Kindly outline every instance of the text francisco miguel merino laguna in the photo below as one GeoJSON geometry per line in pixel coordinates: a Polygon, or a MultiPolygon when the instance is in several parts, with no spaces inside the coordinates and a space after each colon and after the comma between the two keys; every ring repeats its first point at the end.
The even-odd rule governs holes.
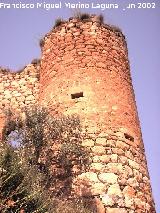
{"type": "Polygon", "coordinates": [[[44,10],[57,9],[65,8],[74,9],[90,9],[88,8],[95,9],[99,9],[103,10],[108,9],[118,9],[119,7],[119,5],[118,4],[114,4],[98,3],[89,2],[91,3],[85,3],[77,2],[79,3],[61,2],[62,1],[55,3],[38,2],[36,3],[21,3],[23,2],[15,3],[8,3],[0,2],[0,9],[35,9],[46,9],[44,10]]]}

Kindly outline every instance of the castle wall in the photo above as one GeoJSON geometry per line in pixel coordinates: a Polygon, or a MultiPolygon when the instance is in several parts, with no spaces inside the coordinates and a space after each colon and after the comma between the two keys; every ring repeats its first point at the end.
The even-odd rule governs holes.
{"type": "Polygon", "coordinates": [[[88,149],[91,163],[85,172],[78,173],[75,164],[74,176],[72,186],[72,193],[85,198],[87,202],[95,204],[99,213],[155,213],[143,144],[130,73],[127,48],[125,38],[119,29],[107,25],[101,24],[98,17],[93,17],[86,20],[81,21],[77,19],[73,19],[58,26],[45,36],[42,51],[42,56],[41,65],[30,64],[21,73],[10,73],[0,69],[0,130],[4,125],[5,119],[4,110],[11,108],[20,114],[27,106],[37,103],[47,106],[53,114],[58,115],[64,114],[65,115],[77,114],[80,118],[83,130],[84,139],[82,145],[88,149]]]}
{"type": "Polygon", "coordinates": [[[143,145],[133,89],[131,80],[126,43],[121,31],[113,27],[107,25],[103,25],[94,17],[86,22],[74,19],[62,24],[46,35],[42,51],[42,55],[40,79],[41,86],[39,100],[41,104],[47,105],[54,114],[63,114],[67,115],[74,114],[79,114],[85,134],[85,138],[82,145],[89,148],[92,161],[91,165],[86,172],[76,176],[73,181],[73,192],[86,198],[92,199],[101,213],[126,213],[155,212],[152,197],[143,145]]]}
{"type": "Polygon", "coordinates": [[[36,103],[37,101],[37,97],[39,93],[39,65],[35,65],[31,64],[26,67],[21,72],[17,73],[12,73],[3,69],[0,69],[0,129],[2,129],[5,121],[5,115],[4,111],[10,108],[17,112],[20,112],[24,110],[24,108],[36,103]]]}
{"type": "Polygon", "coordinates": [[[113,31],[100,27],[99,28],[96,23],[89,22],[85,24],[75,23],[64,24],[60,29],[58,28],[46,38],[44,50],[43,52],[41,76],[40,81],[42,86],[39,98],[50,106],[53,106],[57,113],[62,112],[67,114],[70,113],[76,113],[80,114],[81,118],[85,122],[85,126],[91,127],[93,119],[95,121],[93,126],[100,129],[125,127],[134,138],[135,143],[139,143],[141,136],[132,85],[130,76],[128,59],[127,58],[127,49],[123,47],[126,45],[123,36],[116,35],[113,31]],[[72,99],[71,95],[82,91],[84,97],[77,100],[72,99]]]}

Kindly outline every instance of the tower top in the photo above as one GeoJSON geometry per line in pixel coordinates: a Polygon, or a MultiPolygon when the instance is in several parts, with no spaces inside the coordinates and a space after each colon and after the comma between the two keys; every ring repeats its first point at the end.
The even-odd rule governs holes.
{"type": "Polygon", "coordinates": [[[53,27],[40,41],[40,46],[43,47],[44,43],[44,39],[57,32],[61,29],[66,27],[68,29],[73,27],[77,27],[78,28],[85,23],[92,23],[92,24],[97,26],[100,27],[100,26],[107,29],[108,30],[114,33],[119,37],[122,37],[124,40],[125,42],[125,37],[121,29],[118,27],[114,25],[104,23],[104,18],[102,14],[98,15],[92,14],[91,15],[87,13],[79,13],[73,17],[71,17],[67,20],[64,20],[60,18],[57,18],[53,27]]]}

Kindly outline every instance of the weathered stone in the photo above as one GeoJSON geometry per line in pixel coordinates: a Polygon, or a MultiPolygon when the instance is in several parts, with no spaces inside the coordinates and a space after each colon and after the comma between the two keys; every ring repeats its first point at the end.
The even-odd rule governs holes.
{"type": "Polygon", "coordinates": [[[135,178],[130,178],[127,180],[127,184],[130,186],[134,187],[135,188],[139,186],[139,184],[135,178]]]}
{"type": "Polygon", "coordinates": [[[94,146],[94,141],[90,139],[86,139],[82,141],[82,146],[90,147],[94,146]]]}
{"type": "Polygon", "coordinates": [[[131,208],[134,209],[134,205],[135,191],[133,187],[127,186],[123,189],[123,194],[125,198],[125,205],[127,208],[131,208]]]}
{"type": "Polygon", "coordinates": [[[111,158],[111,162],[116,163],[118,162],[118,155],[116,154],[112,154],[110,158],[111,158]]]}
{"type": "Polygon", "coordinates": [[[106,137],[108,136],[108,133],[104,132],[101,132],[98,136],[99,137],[103,137],[101,138],[106,137]]]}
{"type": "Polygon", "coordinates": [[[99,172],[103,170],[105,166],[101,163],[92,163],[90,167],[90,171],[97,172],[99,172]]]}
{"type": "Polygon", "coordinates": [[[99,44],[103,44],[105,42],[101,39],[98,39],[97,37],[97,43],[99,44]]]}
{"type": "Polygon", "coordinates": [[[133,209],[135,208],[134,201],[134,199],[129,197],[125,197],[125,207],[133,209]]]}
{"type": "Polygon", "coordinates": [[[121,148],[124,150],[129,150],[130,146],[129,148],[129,145],[124,142],[118,140],[117,142],[116,140],[116,147],[121,148]]]}
{"type": "Polygon", "coordinates": [[[139,208],[145,210],[146,203],[141,200],[137,198],[134,199],[135,207],[135,208],[139,208]]]}
{"type": "Polygon", "coordinates": [[[92,160],[93,163],[97,163],[101,162],[101,161],[100,157],[102,156],[94,156],[93,155],[92,160]]]}
{"type": "Polygon", "coordinates": [[[115,195],[121,197],[122,197],[122,193],[120,188],[119,185],[120,184],[115,184],[111,185],[108,189],[107,194],[110,195],[115,195]]]}
{"type": "Polygon", "coordinates": [[[130,166],[135,169],[139,170],[139,164],[134,161],[129,159],[128,161],[130,166]]]}
{"type": "Polygon", "coordinates": [[[106,151],[104,147],[102,146],[94,146],[91,150],[94,154],[101,155],[106,154],[106,151]]]}
{"type": "Polygon", "coordinates": [[[127,213],[127,210],[126,209],[116,208],[107,208],[106,213],[127,213]]]}
{"type": "Polygon", "coordinates": [[[7,99],[11,99],[12,97],[12,95],[8,93],[9,94],[4,95],[4,98],[7,99]]]}
{"type": "Polygon", "coordinates": [[[100,181],[109,185],[109,184],[113,184],[117,183],[117,180],[118,176],[113,173],[102,173],[98,175],[98,178],[100,181]]]}
{"type": "Polygon", "coordinates": [[[96,144],[97,145],[106,146],[106,138],[97,138],[96,141],[95,145],[96,144]]]}
{"type": "Polygon", "coordinates": [[[96,65],[98,66],[96,67],[99,67],[106,68],[106,64],[102,62],[98,62],[96,65]]]}
{"type": "Polygon", "coordinates": [[[122,168],[124,168],[124,171],[127,177],[129,176],[133,176],[133,170],[128,166],[126,165],[122,168]]]}
{"type": "Polygon", "coordinates": [[[107,206],[112,206],[116,203],[115,202],[112,198],[112,196],[111,198],[108,194],[104,194],[100,196],[101,199],[103,203],[107,206]]]}
{"type": "Polygon", "coordinates": [[[12,81],[11,84],[11,86],[18,87],[19,87],[19,83],[16,81],[12,81]]]}
{"type": "Polygon", "coordinates": [[[69,28],[75,27],[75,23],[70,23],[66,26],[69,28]]]}
{"type": "Polygon", "coordinates": [[[105,184],[101,183],[96,183],[92,185],[91,190],[91,194],[93,195],[97,195],[104,194],[106,192],[106,188],[105,184]]]}
{"type": "Polygon", "coordinates": [[[115,147],[115,140],[113,140],[107,139],[107,146],[110,147],[115,147]]]}
{"type": "Polygon", "coordinates": [[[103,156],[99,156],[100,161],[103,163],[109,163],[110,161],[110,156],[108,155],[101,155],[103,156]]]}
{"type": "Polygon", "coordinates": [[[105,168],[106,172],[116,173],[114,174],[119,174],[123,173],[124,169],[123,171],[123,167],[121,163],[108,163],[106,166],[106,170],[105,168]]]}
{"type": "Polygon", "coordinates": [[[124,156],[119,156],[119,162],[123,164],[127,164],[128,162],[128,158],[124,156]]]}
{"type": "Polygon", "coordinates": [[[88,181],[89,183],[92,182],[99,182],[99,180],[96,173],[92,172],[85,172],[87,173],[83,173],[77,177],[78,179],[88,181]]]}
{"type": "Polygon", "coordinates": [[[133,187],[127,186],[123,189],[123,193],[126,198],[126,196],[129,197],[134,197],[135,195],[135,191],[133,187]]]}

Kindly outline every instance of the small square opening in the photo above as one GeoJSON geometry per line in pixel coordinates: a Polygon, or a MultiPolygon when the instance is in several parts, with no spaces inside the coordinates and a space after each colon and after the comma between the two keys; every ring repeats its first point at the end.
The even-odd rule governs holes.
{"type": "Polygon", "coordinates": [[[134,137],[133,137],[126,133],[124,133],[124,135],[126,139],[131,141],[134,142],[134,137]]]}
{"type": "Polygon", "coordinates": [[[79,97],[84,97],[83,94],[83,92],[81,92],[77,93],[71,94],[71,98],[74,99],[81,98],[79,97]]]}

